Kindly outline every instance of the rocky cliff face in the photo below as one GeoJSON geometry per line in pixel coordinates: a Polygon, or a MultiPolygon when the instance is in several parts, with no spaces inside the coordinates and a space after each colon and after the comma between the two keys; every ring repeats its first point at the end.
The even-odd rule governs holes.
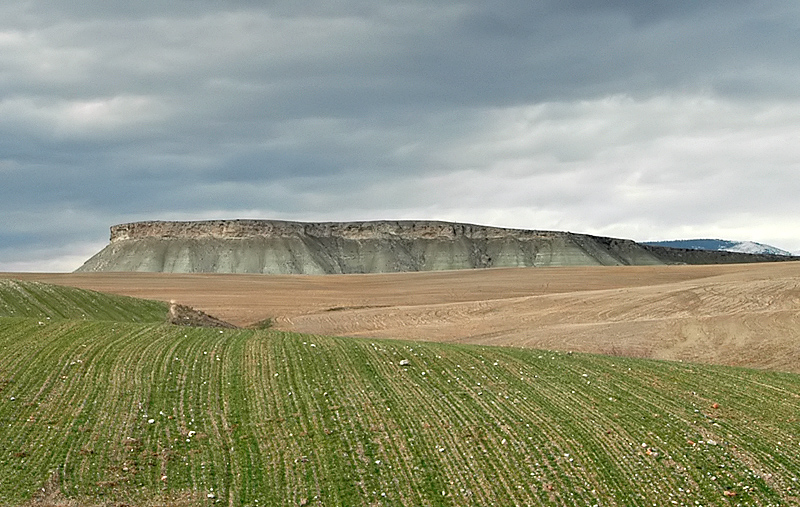
{"type": "Polygon", "coordinates": [[[157,221],[139,222],[111,226],[111,242],[145,238],[220,239],[313,237],[318,238],[339,238],[351,240],[422,240],[445,239],[454,240],[459,238],[476,239],[496,239],[511,238],[526,240],[557,236],[565,233],[501,228],[469,224],[435,221],[376,221],[354,222],[327,222],[313,223],[269,220],[219,220],[213,221],[178,222],[157,221]]]}
{"type": "Polygon", "coordinates": [[[190,222],[139,222],[112,226],[109,245],[86,262],[78,271],[222,272],[227,273],[314,274],[392,272],[505,267],[525,267],[591,265],[650,265],[670,263],[692,263],[743,262],[769,259],[726,252],[691,252],[641,245],[632,241],[561,232],[508,229],[468,224],[431,221],[390,221],[310,223],[264,220],[221,220],[190,222]]]}

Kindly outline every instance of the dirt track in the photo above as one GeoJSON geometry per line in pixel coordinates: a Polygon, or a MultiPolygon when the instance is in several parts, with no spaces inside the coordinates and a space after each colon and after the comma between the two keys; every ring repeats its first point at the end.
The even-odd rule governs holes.
{"type": "Polygon", "coordinates": [[[244,326],[271,317],[278,328],[313,333],[508,345],[753,366],[800,373],[800,263],[738,265],[503,269],[393,274],[304,276],[292,275],[187,275],[143,273],[29,274],[2,275],[188,304],[225,320],[244,326]]]}

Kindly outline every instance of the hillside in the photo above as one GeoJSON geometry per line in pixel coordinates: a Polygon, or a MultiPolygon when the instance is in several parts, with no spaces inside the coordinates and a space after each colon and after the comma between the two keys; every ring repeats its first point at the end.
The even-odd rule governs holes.
{"type": "Polygon", "coordinates": [[[14,276],[147,298],[178,301],[243,327],[270,318],[277,329],[312,333],[530,347],[756,367],[800,373],[800,262],[725,265],[522,268],[331,276],[132,273],[20,274],[14,276]]]}
{"type": "Polygon", "coordinates": [[[103,294],[93,291],[41,283],[34,281],[24,281],[0,278],[0,317],[24,317],[49,320],[54,319],[73,319],[141,322],[164,322],[168,309],[165,303],[115,295],[103,294]]]}
{"type": "Polygon", "coordinates": [[[688,240],[677,240],[648,242],[642,244],[682,249],[722,251],[757,254],[792,256],[792,253],[772,246],[750,241],[736,241],[713,239],[692,239],[688,240]]]}
{"type": "Polygon", "coordinates": [[[426,305],[407,304],[380,308],[343,308],[336,311],[320,311],[287,317],[284,327],[298,331],[352,336],[399,337],[407,339],[556,349],[629,356],[746,366],[800,372],[800,264],[791,263],[755,266],[749,270],[706,278],[651,285],[587,290],[426,305]]]}
{"type": "Polygon", "coordinates": [[[426,271],[502,267],[526,267],[618,265],[703,264],[786,260],[787,257],[674,249],[643,245],[624,239],[608,238],[563,232],[522,230],[433,221],[398,221],[306,223],[264,220],[231,220],[226,221],[172,222],[141,222],[112,226],[110,244],[78,268],[79,272],[126,271],[189,273],[339,274],[426,271]]]}
{"type": "Polygon", "coordinates": [[[789,505],[798,503],[800,376],[743,369],[506,348],[328,337],[268,331],[183,328],[164,324],[0,317],[0,505],[209,505],[561,505],[566,506],[789,505]]]}

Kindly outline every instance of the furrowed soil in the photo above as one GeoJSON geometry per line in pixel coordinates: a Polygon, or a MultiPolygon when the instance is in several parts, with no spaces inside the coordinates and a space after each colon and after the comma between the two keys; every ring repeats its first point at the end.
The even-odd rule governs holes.
{"type": "Polygon", "coordinates": [[[328,337],[259,330],[199,329],[164,324],[19,318],[2,317],[0,329],[0,505],[79,505],[416,506],[487,505],[596,506],[797,505],[800,500],[800,375],[660,361],[494,347],[328,337]]]}
{"type": "Polygon", "coordinates": [[[800,372],[800,262],[735,265],[535,268],[384,274],[314,276],[130,273],[62,274],[15,274],[9,276],[166,301],[174,300],[243,327],[268,320],[275,329],[331,335],[378,337],[580,351],[614,355],[692,361],[800,372]]]}
{"type": "MultiPolygon", "coordinates": [[[[272,329],[199,328],[166,323],[188,314],[169,305],[32,282],[0,281],[0,506],[178,506],[223,505],[462,506],[474,505],[609,506],[800,506],[800,375],[795,373],[512,347],[299,334],[272,329]]],[[[750,329],[762,336],[748,350],[778,343],[791,355],[791,340],[777,336],[797,320],[797,265],[791,270],[708,267],[704,270],[585,272],[595,285],[587,291],[570,271],[529,270],[545,277],[514,285],[530,271],[443,273],[437,280],[371,277],[337,284],[328,277],[284,277],[282,284],[331,284],[304,308],[296,298],[266,307],[262,299],[281,301],[280,292],[267,296],[264,283],[277,283],[272,277],[253,277],[251,314],[240,322],[263,321],[267,310],[299,304],[284,316],[272,314],[277,326],[320,315],[369,315],[362,312],[430,312],[429,323],[483,318],[503,332],[503,320],[490,320],[492,304],[502,304],[518,322],[505,324],[524,328],[526,311],[533,307],[543,328],[563,310],[577,320],[586,315],[611,323],[704,318],[727,320],[732,336],[750,329]],[[348,282],[381,302],[383,306],[341,296],[348,282]],[[510,285],[504,289],[490,275],[497,274],[510,285]],[[433,303],[447,293],[452,302],[433,303]],[[401,294],[405,305],[389,304],[401,294]]],[[[204,296],[224,309],[247,277],[179,277],[188,296],[204,296]]],[[[138,274],[100,279],[121,292],[138,274]]],[[[171,286],[138,284],[186,305],[171,286]]],[[[176,277],[148,275],[137,280],[175,283],[176,277]]],[[[571,323],[560,321],[549,326],[569,330],[571,323]]],[[[234,320],[201,304],[192,305],[234,320]]]]}

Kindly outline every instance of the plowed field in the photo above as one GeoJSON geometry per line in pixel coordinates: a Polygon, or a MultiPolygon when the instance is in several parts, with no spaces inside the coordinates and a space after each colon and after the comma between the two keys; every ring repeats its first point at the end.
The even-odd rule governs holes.
{"type": "MultiPolygon", "coordinates": [[[[1,282],[0,297],[0,505],[32,507],[244,505],[441,506],[482,505],[601,506],[800,505],[800,375],[750,369],[506,347],[320,336],[271,330],[190,328],[165,323],[167,305],[36,283],[1,282]]],[[[745,308],[760,308],[762,297],[739,296],[745,308]]]]}
{"type": "Polygon", "coordinates": [[[503,269],[376,275],[277,276],[257,275],[184,275],[133,273],[65,274],[19,274],[13,276],[161,300],[173,299],[242,326],[270,318],[277,329],[323,334],[517,346],[748,366],[800,372],[800,263],[738,265],[503,269]]]}

